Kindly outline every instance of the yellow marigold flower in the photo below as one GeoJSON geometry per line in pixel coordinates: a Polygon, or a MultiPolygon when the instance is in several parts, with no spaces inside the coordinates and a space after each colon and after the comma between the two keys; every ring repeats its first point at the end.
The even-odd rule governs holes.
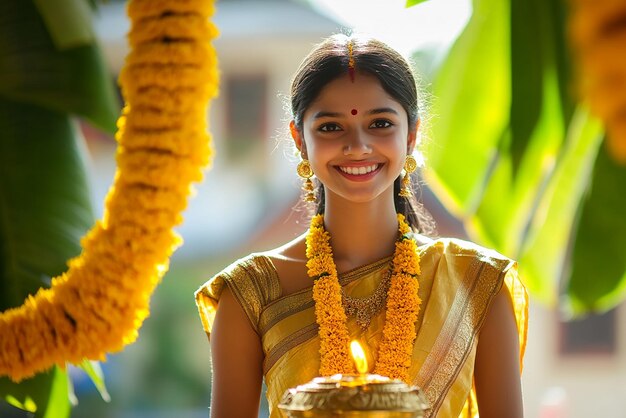
{"type": "Polygon", "coordinates": [[[137,184],[127,184],[121,183],[110,189],[105,202],[105,207],[109,210],[114,210],[119,207],[134,208],[138,208],[142,210],[151,209],[155,209],[170,210],[174,212],[180,212],[186,208],[187,202],[186,198],[189,193],[189,187],[179,190],[175,188],[160,188],[137,184]]]}
{"type": "MultiPolygon", "coordinates": [[[[119,79],[120,83],[130,86],[129,89],[141,89],[154,86],[170,89],[177,89],[181,88],[186,89],[201,85],[207,80],[217,82],[218,80],[218,72],[210,71],[205,67],[197,65],[152,64],[147,65],[137,65],[130,67],[125,67],[120,73],[119,79]]],[[[202,95],[208,95],[207,92],[202,95]]],[[[198,103],[199,107],[203,105],[198,103]]]]}
{"type": "Polygon", "coordinates": [[[198,66],[203,65],[208,65],[214,57],[214,51],[212,46],[204,38],[199,41],[179,41],[175,43],[157,42],[144,43],[137,46],[126,58],[126,65],[130,66],[134,65],[151,64],[171,64],[194,65],[198,66]]]}
{"type": "Polygon", "coordinates": [[[201,0],[136,0],[128,2],[127,13],[132,20],[137,21],[145,18],[161,16],[165,14],[177,13],[182,14],[197,14],[205,17],[213,15],[215,11],[215,6],[213,1],[201,0]]]}
{"type": "Polygon", "coordinates": [[[177,156],[187,157],[198,166],[204,166],[208,164],[211,156],[210,143],[210,137],[205,133],[196,129],[183,130],[173,129],[168,129],[153,131],[148,131],[141,129],[137,129],[127,128],[121,134],[119,131],[116,137],[120,145],[129,150],[137,150],[141,149],[152,150],[160,150],[169,152],[177,156]]]}
{"type": "Polygon", "coordinates": [[[625,6],[623,0],[570,0],[571,11],[569,21],[570,36],[574,44],[583,48],[592,47],[594,42],[601,38],[605,32],[606,22],[612,21],[623,13],[625,6]]]}
{"type": "Polygon", "coordinates": [[[150,85],[145,87],[128,89],[126,92],[126,96],[133,101],[134,104],[139,107],[152,107],[161,111],[173,113],[178,112],[184,113],[192,110],[198,103],[197,99],[199,95],[203,96],[208,95],[200,86],[194,86],[174,88],[168,88],[161,86],[150,85]]]}
{"type": "Polygon", "coordinates": [[[626,165],[626,131],[623,127],[626,107],[626,59],[623,52],[626,48],[626,23],[623,18],[626,14],[626,3],[621,0],[570,0],[569,35],[575,59],[578,63],[579,70],[577,76],[579,80],[580,92],[588,101],[592,112],[604,121],[607,132],[607,149],[611,156],[620,164],[626,165]]]}
{"type": "Polygon", "coordinates": [[[611,155],[614,157],[619,164],[626,165],[626,116],[622,116],[621,118],[617,118],[609,124],[608,129],[607,146],[611,155]]]}
{"type": "Polygon", "coordinates": [[[200,126],[203,126],[206,122],[205,108],[193,109],[196,111],[191,116],[185,113],[179,112],[168,112],[156,110],[154,108],[140,107],[136,107],[126,116],[125,125],[125,129],[148,130],[159,130],[172,129],[185,130],[196,129],[200,126]]]}
{"type": "Polygon", "coordinates": [[[120,183],[123,177],[123,183],[136,183],[149,186],[160,187],[175,187],[182,182],[189,184],[194,181],[201,181],[203,175],[201,169],[193,165],[189,159],[169,154],[137,150],[133,151],[122,149],[118,154],[118,168],[120,172],[120,183]]]}
{"type": "Polygon", "coordinates": [[[206,42],[218,36],[217,28],[200,15],[184,14],[174,14],[144,19],[134,26],[128,35],[128,39],[131,46],[135,47],[143,43],[155,42],[182,41],[202,41],[206,42]]]}
{"type": "Polygon", "coordinates": [[[104,225],[128,223],[134,221],[139,215],[153,220],[149,224],[145,224],[146,230],[151,231],[171,228],[182,223],[183,219],[181,213],[172,211],[159,209],[155,210],[149,210],[133,209],[129,207],[116,209],[111,208],[106,214],[103,220],[104,225]]]}

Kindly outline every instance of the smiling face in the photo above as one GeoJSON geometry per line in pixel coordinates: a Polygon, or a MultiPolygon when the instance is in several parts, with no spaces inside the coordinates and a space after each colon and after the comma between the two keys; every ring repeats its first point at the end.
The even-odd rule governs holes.
{"type": "Polygon", "coordinates": [[[376,77],[368,74],[357,73],[353,83],[348,76],[342,76],[328,83],[304,113],[301,131],[291,128],[297,146],[309,161],[315,174],[324,186],[327,200],[339,198],[354,202],[368,202],[378,198],[393,199],[393,182],[400,175],[407,153],[412,152],[415,142],[416,129],[409,129],[407,113],[402,106],[385,91],[376,77]]]}

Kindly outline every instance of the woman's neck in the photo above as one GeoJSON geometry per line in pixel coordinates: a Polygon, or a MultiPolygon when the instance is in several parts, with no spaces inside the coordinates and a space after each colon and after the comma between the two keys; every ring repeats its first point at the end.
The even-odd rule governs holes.
{"type": "Polygon", "coordinates": [[[395,243],[397,239],[398,223],[393,198],[381,198],[365,203],[358,203],[350,202],[344,199],[328,196],[325,207],[324,220],[326,230],[330,233],[334,259],[340,273],[381,259],[392,254],[395,248],[395,243]]]}

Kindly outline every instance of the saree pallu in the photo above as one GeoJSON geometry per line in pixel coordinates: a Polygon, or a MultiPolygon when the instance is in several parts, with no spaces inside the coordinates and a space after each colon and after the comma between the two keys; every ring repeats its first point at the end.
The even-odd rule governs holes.
{"type": "MultiPolygon", "coordinates": [[[[525,289],[518,278],[515,262],[495,252],[465,241],[450,239],[440,239],[419,247],[421,272],[419,294],[423,302],[416,323],[416,336],[409,375],[412,383],[422,388],[430,404],[427,417],[478,417],[478,409],[473,385],[474,363],[480,329],[486,317],[491,302],[504,284],[510,293],[517,325],[520,345],[520,369],[526,343],[528,298],[525,289]]],[[[271,418],[281,417],[277,406],[284,392],[289,388],[308,382],[319,374],[319,340],[311,287],[287,296],[281,295],[280,283],[269,253],[257,253],[237,261],[204,284],[196,293],[196,300],[204,328],[209,336],[221,292],[226,284],[240,304],[261,340],[265,356],[263,367],[271,418]]],[[[346,294],[356,298],[370,295],[377,287],[390,265],[392,256],[341,274],[339,280],[346,294]]],[[[366,331],[357,325],[355,318],[348,317],[349,338],[358,340],[365,349],[370,370],[375,365],[385,319],[384,308],[373,319],[366,331]]]]}

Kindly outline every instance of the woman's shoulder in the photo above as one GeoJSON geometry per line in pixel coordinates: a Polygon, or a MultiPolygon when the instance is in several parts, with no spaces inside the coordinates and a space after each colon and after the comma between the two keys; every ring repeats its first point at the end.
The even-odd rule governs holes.
{"type": "Polygon", "coordinates": [[[261,253],[252,253],[236,260],[214,275],[197,289],[195,293],[196,303],[199,309],[205,330],[210,333],[218,304],[224,289],[228,288],[244,311],[254,330],[258,333],[258,324],[261,312],[267,304],[280,296],[281,291],[273,264],[267,256],[261,253]]]}
{"type": "Polygon", "coordinates": [[[195,294],[203,293],[217,300],[226,285],[234,293],[236,298],[249,303],[255,300],[258,304],[262,305],[279,296],[280,292],[275,269],[271,260],[264,253],[251,253],[234,261],[215,274],[200,287],[195,294]]]}
{"type": "Polygon", "coordinates": [[[207,283],[221,284],[227,284],[232,287],[255,289],[262,293],[268,293],[263,295],[267,302],[280,296],[285,290],[289,293],[289,284],[298,285],[298,279],[302,277],[302,272],[306,278],[306,257],[304,247],[304,237],[299,237],[283,245],[269,250],[254,252],[235,260],[213,276],[207,283]],[[283,281],[287,289],[283,289],[283,281]],[[280,278],[286,278],[289,280],[281,280],[280,278]]]}
{"type": "Polygon", "coordinates": [[[436,251],[443,254],[452,256],[459,255],[474,255],[478,257],[489,259],[490,258],[511,260],[511,259],[493,249],[477,244],[474,242],[458,238],[450,237],[442,237],[432,238],[416,234],[416,241],[419,248],[423,251],[436,251]]]}
{"type": "Polygon", "coordinates": [[[267,258],[271,263],[274,269],[283,296],[289,295],[311,286],[311,281],[308,276],[306,264],[307,264],[306,251],[305,235],[302,235],[285,244],[271,250],[260,253],[258,254],[267,258]]]}
{"type": "Polygon", "coordinates": [[[273,271],[270,261],[265,253],[259,252],[253,252],[234,261],[225,267],[213,276],[213,278],[222,277],[220,278],[235,280],[245,277],[253,278],[257,276],[271,275],[273,271]]]}
{"type": "Polygon", "coordinates": [[[449,237],[443,237],[431,238],[420,236],[422,238],[416,240],[418,247],[423,259],[428,258],[438,263],[444,260],[452,265],[486,264],[498,270],[503,271],[516,268],[516,261],[492,249],[467,240],[449,237]]]}

